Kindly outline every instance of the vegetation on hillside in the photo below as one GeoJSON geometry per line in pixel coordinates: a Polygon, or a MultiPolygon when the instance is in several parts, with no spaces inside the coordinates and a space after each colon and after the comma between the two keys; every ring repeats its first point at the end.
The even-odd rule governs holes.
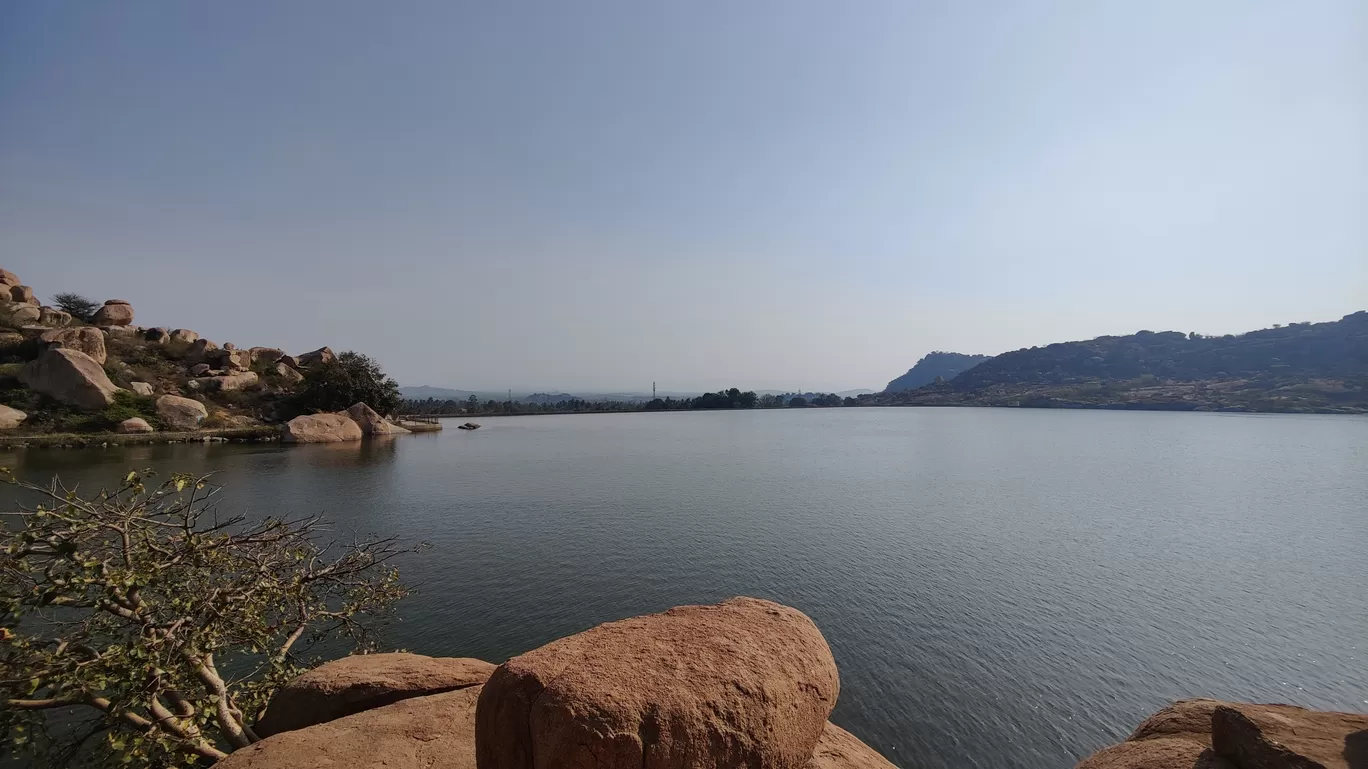
{"type": "Polygon", "coordinates": [[[364,402],[381,414],[394,414],[402,402],[396,381],[386,375],[377,362],[365,355],[352,351],[339,354],[336,359],[320,363],[310,368],[297,388],[292,400],[293,408],[300,413],[341,411],[359,402],[364,402]]]}
{"type": "Polygon", "coordinates": [[[84,498],[55,481],[48,487],[17,484],[37,502],[33,508],[4,513],[0,535],[0,653],[0,732],[9,751],[44,766],[180,766],[212,762],[259,739],[252,729],[274,691],[309,664],[302,655],[322,640],[367,649],[392,605],[406,594],[391,561],[408,551],[391,538],[371,538],[340,545],[322,540],[326,528],[319,518],[249,520],[219,517],[214,508],[217,489],[206,478],[176,475],[160,485],[147,485],[151,472],[129,473],[117,487],[84,498]]]}
{"type": "Polygon", "coordinates": [[[83,323],[89,323],[101,305],[97,302],[79,294],[66,292],[53,295],[52,299],[54,304],[57,308],[70,314],[74,319],[83,323]]]}
{"type": "Polygon", "coordinates": [[[465,400],[448,400],[428,399],[404,401],[400,409],[403,414],[425,415],[490,415],[704,410],[731,409],[761,409],[816,406],[822,407],[851,406],[858,404],[855,398],[844,398],[833,393],[813,394],[809,397],[794,395],[758,395],[754,392],[731,388],[727,390],[704,394],[691,398],[658,398],[646,401],[587,400],[571,397],[553,403],[542,399],[510,401],[480,400],[474,395],[465,400]]]}
{"type": "Polygon", "coordinates": [[[972,355],[941,351],[933,351],[923,357],[903,375],[889,382],[884,392],[891,393],[915,389],[932,383],[939,379],[948,380],[990,358],[985,355],[972,355]]]}

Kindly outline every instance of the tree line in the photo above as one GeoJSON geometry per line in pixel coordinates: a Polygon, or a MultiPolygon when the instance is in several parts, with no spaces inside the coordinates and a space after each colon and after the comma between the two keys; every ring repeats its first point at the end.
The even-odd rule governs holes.
{"type": "Polygon", "coordinates": [[[660,411],[777,408],[832,407],[858,405],[854,398],[844,398],[833,393],[783,394],[758,395],[754,391],[731,389],[706,393],[690,398],[657,398],[644,402],[613,400],[589,400],[573,397],[553,402],[526,402],[518,400],[481,400],[473,395],[466,399],[408,399],[401,404],[399,411],[405,414],[437,416],[452,415],[493,415],[660,411]]]}

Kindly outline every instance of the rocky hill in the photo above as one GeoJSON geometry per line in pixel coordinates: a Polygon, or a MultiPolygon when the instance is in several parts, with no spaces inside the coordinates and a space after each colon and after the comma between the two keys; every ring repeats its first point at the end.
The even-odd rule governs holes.
{"type": "Polygon", "coordinates": [[[915,365],[904,374],[889,382],[883,393],[893,393],[916,389],[934,382],[939,378],[948,380],[988,359],[987,355],[970,355],[952,352],[934,351],[921,358],[915,365]]]}
{"type": "Polygon", "coordinates": [[[276,347],[240,347],[232,343],[218,344],[188,329],[136,326],[133,306],[126,300],[110,299],[101,304],[78,302],[80,315],[39,303],[34,291],[9,270],[0,272],[0,320],[0,432],[11,435],[114,433],[129,436],[170,433],[243,436],[298,441],[358,439],[364,433],[403,432],[361,402],[339,413],[316,414],[296,397],[314,377],[321,386],[352,355],[384,377],[365,356],[345,353],[340,359],[328,346],[293,356],[276,347]]]}
{"type": "Polygon", "coordinates": [[[873,405],[963,405],[1342,413],[1368,413],[1368,311],[1360,311],[1333,322],[1292,324],[1235,335],[1205,336],[1194,333],[1140,331],[1128,336],[1108,336],[1018,350],[993,357],[948,380],[901,393],[886,392],[864,402],[873,405]]]}

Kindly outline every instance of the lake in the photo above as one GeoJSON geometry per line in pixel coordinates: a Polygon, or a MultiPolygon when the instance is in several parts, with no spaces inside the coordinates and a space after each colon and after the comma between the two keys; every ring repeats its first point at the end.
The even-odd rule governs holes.
{"type": "Polygon", "coordinates": [[[407,436],[355,444],[301,446],[200,444],[0,452],[0,461],[33,482],[55,475],[90,488],[137,468],[219,473],[227,511],[325,514],[343,531],[395,534],[435,546],[404,565],[404,576],[421,591],[403,604],[391,645],[426,654],[502,659],[604,621],[742,594],[770,598],[800,608],[815,620],[832,646],[843,681],[834,719],[903,767],[1070,767],[1077,759],[1128,734],[1142,718],[1176,697],[1209,696],[1368,712],[1368,419],[1356,417],[1035,410],[849,409],[538,416],[484,419],[482,430],[407,436]]]}

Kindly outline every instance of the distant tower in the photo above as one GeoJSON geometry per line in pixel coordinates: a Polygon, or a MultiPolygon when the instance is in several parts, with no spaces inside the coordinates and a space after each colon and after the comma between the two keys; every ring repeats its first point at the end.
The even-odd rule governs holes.
{"type": "Polygon", "coordinates": [[[653,381],[652,388],[652,400],[656,399],[656,382],[653,381]]]}

